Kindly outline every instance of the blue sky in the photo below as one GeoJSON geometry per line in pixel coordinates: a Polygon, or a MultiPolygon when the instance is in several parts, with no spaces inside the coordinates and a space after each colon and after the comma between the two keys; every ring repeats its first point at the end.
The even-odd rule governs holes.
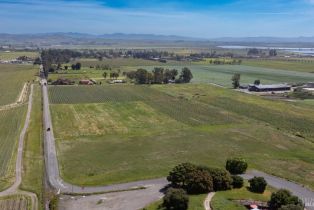
{"type": "Polygon", "coordinates": [[[80,0],[0,0],[0,33],[34,33],[57,32],[76,32],[97,34],[112,33],[135,33],[177,35],[208,38],[221,37],[276,36],[288,37],[301,36],[314,36],[314,0],[197,0],[172,0],[168,1],[162,0],[80,0]]]}

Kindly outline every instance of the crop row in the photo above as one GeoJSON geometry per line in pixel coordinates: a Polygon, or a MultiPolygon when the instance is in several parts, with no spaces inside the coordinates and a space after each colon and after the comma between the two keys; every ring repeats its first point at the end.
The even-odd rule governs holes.
{"type": "Polygon", "coordinates": [[[0,200],[0,209],[11,210],[27,210],[28,208],[28,201],[25,197],[21,196],[16,196],[18,197],[14,197],[6,199],[0,200]]]}
{"type": "Polygon", "coordinates": [[[12,159],[14,154],[14,148],[16,147],[20,129],[24,118],[25,109],[25,105],[17,108],[3,111],[0,111],[0,177],[6,178],[4,177],[13,170],[14,170],[14,168],[11,163],[12,163],[12,159]]]}

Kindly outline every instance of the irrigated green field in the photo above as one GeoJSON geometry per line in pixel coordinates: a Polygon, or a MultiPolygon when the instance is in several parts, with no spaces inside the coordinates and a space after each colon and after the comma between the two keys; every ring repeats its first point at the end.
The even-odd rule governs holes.
{"type": "Polygon", "coordinates": [[[287,59],[283,60],[265,60],[251,59],[249,60],[244,60],[243,64],[246,65],[250,66],[266,68],[274,69],[291,70],[289,71],[305,72],[314,73],[314,59],[305,59],[291,60],[287,59]]]}
{"type": "Polygon", "coordinates": [[[16,148],[20,130],[24,121],[26,106],[25,106],[3,111],[0,111],[0,178],[0,189],[7,187],[11,182],[14,177],[15,168],[16,148]]]}
{"type": "Polygon", "coordinates": [[[34,74],[38,71],[38,67],[31,65],[22,65],[4,64],[0,64],[0,73],[1,77],[0,90],[0,106],[12,103],[16,101],[23,87],[24,83],[25,83],[34,79],[34,74]]]}
{"type": "MultiPolygon", "coordinates": [[[[266,68],[258,67],[254,67],[242,65],[190,65],[192,66],[187,65],[187,67],[191,69],[193,74],[193,78],[192,83],[213,83],[221,85],[227,87],[232,87],[231,79],[234,74],[237,73],[241,74],[241,84],[252,84],[257,79],[261,80],[261,84],[292,83],[305,82],[309,82],[314,81],[314,75],[313,73],[282,70],[266,68]]],[[[164,68],[168,68],[172,69],[175,68],[181,70],[182,66],[164,66],[164,68]]],[[[153,69],[153,67],[145,67],[148,69],[153,69]]]]}
{"type": "Polygon", "coordinates": [[[171,168],[176,164],[187,161],[198,164],[217,166],[222,166],[227,158],[233,156],[244,156],[249,162],[250,167],[255,168],[314,187],[314,179],[311,175],[314,171],[313,139],[314,135],[314,112],[312,107],[284,102],[272,101],[222,88],[218,88],[208,85],[166,85],[144,86],[128,85],[80,87],[49,87],[52,115],[62,175],[68,182],[75,183],[79,185],[96,185],[117,183],[166,176],[171,168]],[[295,136],[302,135],[306,139],[295,136]]]}

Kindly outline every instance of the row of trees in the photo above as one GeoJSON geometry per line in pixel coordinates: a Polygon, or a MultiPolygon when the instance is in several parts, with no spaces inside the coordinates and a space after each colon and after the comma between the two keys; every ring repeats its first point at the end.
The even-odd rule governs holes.
{"type": "MultiPolygon", "coordinates": [[[[248,50],[247,55],[250,56],[265,56],[266,54],[263,50],[255,48],[252,48],[248,50]]],[[[275,49],[271,49],[268,51],[268,55],[272,57],[278,56],[277,55],[277,50],[275,49]]]]}
{"type": "MultiPolygon", "coordinates": [[[[189,199],[188,194],[201,194],[216,191],[221,191],[228,190],[232,188],[242,188],[244,183],[243,178],[239,174],[245,173],[248,165],[244,159],[240,158],[233,158],[226,161],[226,169],[213,168],[209,167],[199,166],[189,163],[183,163],[178,165],[171,170],[167,178],[170,183],[170,189],[169,187],[163,199],[162,206],[168,210],[186,210],[188,207],[189,199]]],[[[302,202],[298,197],[294,196],[287,190],[282,189],[272,194],[268,204],[271,210],[301,210],[303,206],[302,202]]],[[[249,190],[256,193],[264,193],[267,186],[266,180],[262,177],[254,177],[249,180],[249,190]]]]}
{"type": "Polygon", "coordinates": [[[174,69],[166,69],[158,67],[155,67],[152,72],[148,71],[145,69],[139,69],[136,71],[131,71],[126,73],[126,75],[129,79],[134,80],[139,84],[161,84],[165,83],[166,84],[171,82],[171,83],[175,82],[176,83],[189,83],[193,77],[192,73],[190,69],[186,67],[182,69],[180,74],[178,78],[177,79],[178,74],[178,70],[174,69]]]}

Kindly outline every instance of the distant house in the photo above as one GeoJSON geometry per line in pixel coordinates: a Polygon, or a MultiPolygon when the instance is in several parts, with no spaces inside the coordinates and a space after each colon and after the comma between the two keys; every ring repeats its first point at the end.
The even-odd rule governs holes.
{"type": "Polygon", "coordinates": [[[279,91],[289,91],[291,90],[291,86],[286,84],[280,84],[264,85],[256,85],[252,84],[248,86],[248,90],[250,91],[257,92],[262,92],[279,91]]]}
{"type": "Polygon", "coordinates": [[[303,87],[302,85],[302,89],[308,91],[312,91],[310,92],[314,91],[314,82],[308,82],[310,83],[306,83],[303,87]]]}

